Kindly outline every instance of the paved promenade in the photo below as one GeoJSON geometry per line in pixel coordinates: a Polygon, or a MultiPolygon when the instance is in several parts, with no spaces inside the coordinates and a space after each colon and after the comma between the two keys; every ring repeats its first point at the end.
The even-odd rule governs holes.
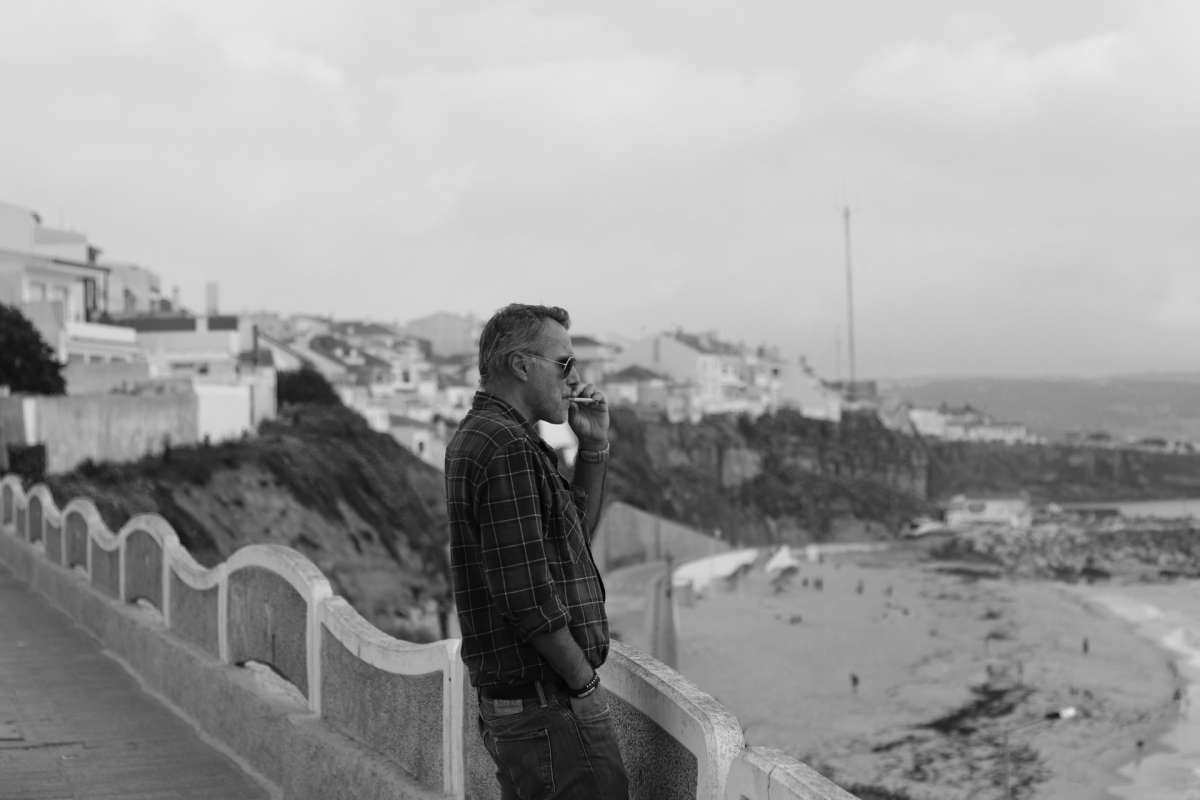
{"type": "Polygon", "coordinates": [[[191,726],[150,695],[116,661],[102,653],[98,642],[0,566],[0,800],[268,800],[272,795],[223,754],[206,743],[191,726]]]}

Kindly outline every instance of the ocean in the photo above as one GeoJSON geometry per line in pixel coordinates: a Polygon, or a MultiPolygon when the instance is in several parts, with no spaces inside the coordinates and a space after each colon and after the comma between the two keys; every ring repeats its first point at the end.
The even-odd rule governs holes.
{"type": "Polygon", "coordinates": [[[1185,517],[1200,518],[1200,499],[1177,499],[1171,500],[1094,502],[1078,503],[1064,503],[1060,504],[1064,509],[1081,511],[1114,509],[1123,516],[1130,518],[1140,517],[1145,518],[1175,519],[1185,517]]]}
{"type": "Polygon", "coordinates": [[[1145,636],[1173,654],[1188,687],[1180,702],[1180,715],[1176,725],[1159,741],[1163,748],[1119,769],[1122,783],[1109,788],[1111,794],[1124,800],[1200,800],[1200,582],[1187,581],[1163,585],[1117,587],[1098,589],[1091,596],[1116,616],[1128,620],[1145,636]]]}

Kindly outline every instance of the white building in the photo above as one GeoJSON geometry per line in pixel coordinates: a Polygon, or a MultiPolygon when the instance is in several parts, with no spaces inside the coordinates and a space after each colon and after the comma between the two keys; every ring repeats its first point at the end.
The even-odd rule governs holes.
{"type": "Polygon", "coordinates": [[[945,517],[947,525],[954,528],[983,524],[994,524],[1005,525],[1019,529],[1028,529],[1032,524],[1033,512],[1028,497],[1021,495],[957,495],[948,502],[945,517]]]}
{"type": "Polygon", "coordinates": [[[734,345],[720,341],[713,332],[690,334],[678,331],[651,335],[630,343],[615,357],[614,370],[636,365],[668,376],[674,384],[690,385],[696,408],[702,413],[762,413],[766,404],[764,399],[753,391],[742,375],[744,362],[740,349],[734,345]]]}
{"type": "Polygon", "coordinates": [[[994,442],[1008,444],[1038,443],[1043,441],[1042,437],[1032,434],[1024,424],[1001,422],[968,405],[960,408],[945,406],[937,409],[923,408],[913,408],[907,413],[918,435],[952,441],[994,442]]]}
{"type": "Polygon", "coordinates": [[[237,373],[240,349],[239,318],[232,316],[141,316],[125,320],[120,323],[136,333],[137,341],[142,347],[151,366],[151,374],[157,376],[188,374],[211,375],[237,373]]]}
{"type": "Polygon", "coordinates": [[[35,211],[0,202],[0,302],[18,308],[35,326],[63,363],[125,363],[145,361],[134,334],[130,329],[100,323],[109,269],[95,262],[99,251],[89,244],[84,234],[45,227],[35,211]]]}
{"type": "Polygon", "coordinates": [[[155,272],[139,265],[127,262],[116,262],[105,260],[102,264],[108,273],[105,289],[105,311],[112,317],[116,317],[155,313],[161,311],[163,299],[161,289],[161,279],[155,272]]]}
{"type": "Polygon", "coordinates": [[[404,326],[405,332],[430,342],[432,355],[443,356],[471,353],[477,350],[479,338],[483,325],[478,319],[470,315],[462,315],[441,311],[410,321],[404,326]]]}
{"type": "Polygon", "coordinates": [[[836,422],[841,420],[844,404],[842,397],[837,391],[826,386],[804,361],[796,363],[785,363],[781,365],[778,381],[778,406],[796,409],[805,417],[836,422]]]}

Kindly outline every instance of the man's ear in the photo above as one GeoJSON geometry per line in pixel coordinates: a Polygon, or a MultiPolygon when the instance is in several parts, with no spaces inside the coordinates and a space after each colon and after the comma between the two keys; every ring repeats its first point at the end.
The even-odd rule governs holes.
{"type": "Polygon", "coordinates": [[[528,360],[521,352],[513,352],[508,357],[507,364],[513,378],[519,381],[524,382],[528,380],[528,375],[527,364],[528,360]]]}

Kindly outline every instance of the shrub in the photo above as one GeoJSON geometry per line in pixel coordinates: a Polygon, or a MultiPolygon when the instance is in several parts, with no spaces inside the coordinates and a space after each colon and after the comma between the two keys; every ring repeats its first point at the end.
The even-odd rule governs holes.
{"type": "Polygon", "coordinates": [[[8,471],[20,477],[25,485],[29,485],[43,481],[46,473],[46,447],[42,444],[28,446],[12,445],[7,445],[8,463],[8,471]]]}
{"type": "Polygon", "coordinates": [[[341,401],[333,388],[322,374],[306,363],[300,370],[279,372],[277,376],[277,402],[279,406],[294,404],[341,405],[341,401]]]}

